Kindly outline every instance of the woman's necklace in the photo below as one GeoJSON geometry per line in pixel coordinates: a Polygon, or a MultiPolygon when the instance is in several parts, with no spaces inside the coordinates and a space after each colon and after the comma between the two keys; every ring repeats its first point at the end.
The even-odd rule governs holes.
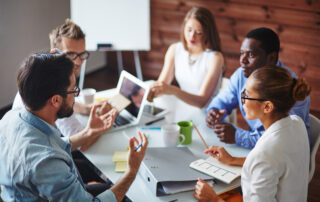
{"type": "Polygon", "coordinates": [[[188,61],[189,65],[192,65],[196,62],[197,58],[193,59],[192,58],[190,54],[188,56],[188,61]]]}

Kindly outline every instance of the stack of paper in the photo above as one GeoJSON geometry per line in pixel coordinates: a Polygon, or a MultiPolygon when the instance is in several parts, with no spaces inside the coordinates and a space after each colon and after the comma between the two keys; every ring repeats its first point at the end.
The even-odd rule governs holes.
{"type": "Polygon", "coordinates": [[[115,151],[113,157],[112,156],[112,161],[116,163],[115,170],[115,172],[125,172],[127,169],[127,165],[128,151],[115,151]]]}

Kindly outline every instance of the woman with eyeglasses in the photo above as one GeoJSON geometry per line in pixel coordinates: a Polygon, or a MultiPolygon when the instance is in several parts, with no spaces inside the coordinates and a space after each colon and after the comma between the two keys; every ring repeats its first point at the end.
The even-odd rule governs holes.
{"type": "MultiPolygon", "coordinates": [[[[249,77],[244,88],[241,99],[246,116],[250,120],[259,119],[266,130],[264,134],[258,141],[256,145],[246,158],[233,157],[222,147],[212,146],[204,152],[226,164],[242,166],[241,184],[243,195],[243,201],[280,201],[301,202],[307,200],[310,150],[307,131],[303,121],[299,116],[287,114],[294,105],[296,101],[303,101],[310,93],[311,89],[304,79],[294,79],[286,69],[276,66],[268,66],[255,70],[249,77]]],[[[195,198],[201,201],[223,201],[207,183],[200,178],[195,188],[195,198]]]]}

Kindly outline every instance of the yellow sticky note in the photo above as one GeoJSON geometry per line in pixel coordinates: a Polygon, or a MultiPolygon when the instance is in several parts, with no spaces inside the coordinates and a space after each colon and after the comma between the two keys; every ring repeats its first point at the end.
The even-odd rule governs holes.
{"type": "Polygon", "coordinates": [[[106,97],[99,97],[101,98],[97,98],[93,99],[97,102],[100,101],[107,101],[109,99],[106,97]]]}
{"type": "Polygon", "coordinates": [[[125,161],[119,161],[117,162],[116,163],[115,172],[125,172],[127,169],[127,162],[125,161]]]}
{"type": "Polygon", "coordinates": [[[115,151],[113,155],[112,160],[114,162],[123,161],[121,162],[127,161],[128,155],[128,151],[115,151]]]}

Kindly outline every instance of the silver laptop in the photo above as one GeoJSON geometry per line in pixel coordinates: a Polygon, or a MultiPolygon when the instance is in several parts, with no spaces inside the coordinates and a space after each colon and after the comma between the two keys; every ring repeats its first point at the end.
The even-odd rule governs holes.
{"type": "Polygon", "coordinates": [[[116,93],[119,93],[131,101],[131,103],[125,109],[120,112],[116,118],[113,126],[112,131],[121,129],[136,125],[139,123],[143,113],[143,109],[146,102],[148,93],[150,88],[145,83],[129,73],[125,71],[122,71],[117,85],[116,93]]]}

